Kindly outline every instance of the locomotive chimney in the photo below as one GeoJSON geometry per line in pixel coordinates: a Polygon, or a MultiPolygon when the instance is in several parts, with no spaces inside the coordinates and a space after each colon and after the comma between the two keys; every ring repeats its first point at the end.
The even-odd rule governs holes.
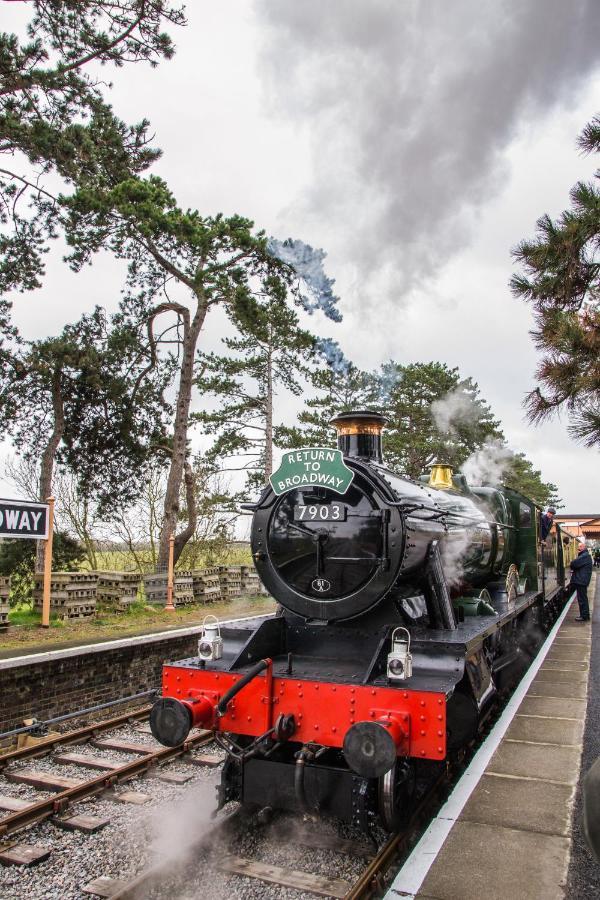
{"type": "Polygon", "coordinates": [[[354,412],[346,412],[338,414],[329,422],[337,430],[337,446],[345,456],[371,460],[382,463],[383,459],[382,450],[382,430],[387,421],[381,414],[370,410],[361,410],[354,412]]]}

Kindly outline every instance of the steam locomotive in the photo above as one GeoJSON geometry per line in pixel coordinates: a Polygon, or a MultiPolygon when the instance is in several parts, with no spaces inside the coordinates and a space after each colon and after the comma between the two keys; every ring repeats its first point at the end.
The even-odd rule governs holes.
{"type": "Polygon", "coordinates": [[[288,451],[253,509],[251,547],[259,577],[278,603],[278,613],[226,625],[206,621],[196,657],[164,664],[162,694],[150,713],[153,736],[168,747],[183,743],[192,727],[210,728],[226,753],[219,792],[219,805],[236,800],[250,807],[326,812],[368,831],[376,822],[392,832],[406,815],[419,784],[471,744],[501,696],[518,680],[564,603],[565,571],[577,550],[557,526],[548,540],[540,540],[540,512],[535,503],[509,487],[469,487],[465,477],[440,464],[418,482],[397,475],[382,462],[382,435],[385,419],[376,412],[360,411],[336,416],[337,449],[319,447],[288,451]]]}

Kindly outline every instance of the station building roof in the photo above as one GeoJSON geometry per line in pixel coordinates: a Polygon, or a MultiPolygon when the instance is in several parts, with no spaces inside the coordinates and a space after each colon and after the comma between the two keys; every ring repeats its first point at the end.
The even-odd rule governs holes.
{"type": "Polygon", "coordinates": [[[600,513],[595,515],[567,514],[558,514],[554,517],[554,521],[561,524],[564,530],[577,537],[583,537],[592,539],[596,539],[600,538],[600,513]]]}

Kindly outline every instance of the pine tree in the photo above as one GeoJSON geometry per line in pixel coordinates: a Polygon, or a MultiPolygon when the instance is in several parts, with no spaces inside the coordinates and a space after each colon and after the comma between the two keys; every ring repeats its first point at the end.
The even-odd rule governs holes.
{"type": "Polygon", "coordinates": [[[390,361],[382,366],[378,378],[380,403],[388,420],[384,443],[386,460],[390,466],[413,478],[417,478],[434,462],[448,463],[457,470],[475,449],[482,446],[487,439],[502,439],[499,423],[494,417],[488,404],[480,397],[478,385],[469,378],[461,378],[458,370],[436,362],[403,365],[390,361]]]}
{"type": "Polygon", "coordinates": [[[82,498],[94,497],[104,510],[135,498],[150,456],[165,439],[164,419],[168,409],[162,397],[169,373],[162,367],[147,372],[147,360],[140,354],[139,335],[120,322],[113,328],[102,309],[97,308],[93,313],[82,317],[77,323],[65,327],[59,336],[29,343],[21,342],[7,369],[8,376],[0,386],[0,423],[23,457],[38,469],[37,497],[43,502],[51,495],[55,465],[74,475],[82,498]]]}
{"type": "MultiPolygon", "coordinates": [[[[61,206],[59,193],[68,194],[71,187],[81,182],[114,184],[130,175],[143,172],[160,153],[149,146],[148,122],[144,120],[130,127],[116,117],[104,97],[106,82],[94,73],[96,64],[118,68],[143,61],[154,67],[161,58],[171,58],[175,47],[163,28],[185,24],[183,9],[162,0],[103,0],[38,0],[28,5],[32,11],[24,43],[14,33],[0,33],[0,152],[6,160],[0,168],[0,292],[40,287],[48,241],[59,234],[61,206]]],[[[7,325],[9,308],[0,308],[0,324],[7,325]]]]}
{"type": "Polygon", "coordinates": [[[297,397],[302,391],[302,377],[308,374],[308,363],[314,351],[315,339],[307,330],[300,328],[297,313],[276,297],[270,296],[265,299],[254,299],[237,310],[233,323],[241,336],[224,338],[222,342],[229,351],[228,355],[202,354],[199,359],[201,373],[196,380],[196,386],[203,395],[216,397],[219,402],[213,411],[206,410],[194,415],[193,419],[201,424],[205,433],[217,436],[209,454],[212,459],[226,461],[225,471],[232,471],[231,462],[239,462],[238,468],[247,473],[245,495],[253,494],[266,483],[273,470],[274,418],[274,403],[276,395],[283,390],[297,397]]]}
{"type": "Polygon", "coordinates": [[[357,368],[343,353],[337,342],[330,339],[320,339],[316,345],[317,355],[314,367],[309,376],[309,382],[312,388],[320,393],[305,401],[305,407],[298,416],[298,426],[281,425],[276,428],[276,442],[278,446],[288,448],[307,446],[336,446],[335,432],[329,423],[335,414],[359,409],[379,407],[380,400],[376,393],[376,383],[372,375],[357,368]]]}
{"type": "Polygon", "coordinates": [[[123,320],[146,327],[149,370],[158,363],[161,344],[170,332],[170,342],[176,346],[177,363],[175,408],[169,448],[169,471],[159,552],[159,565],[167,564],[170,535],[175,534],[175,561],[195,532],[197,515],[188,445],[192,396],[199,339],[209,310],[218,305],[238,319],[257,296],[272,295],[291,305],[295,303],[309,312],[320,309],[332,319],[340,318],[331,282],[321,271],[323,254],[300,241],[270,242],[262,232],[256,233],[251,220],[238,216],[202,216],[198,211],[181,209],[164,181],[152,176],[147,179],[131,178],[110,189],[85,184],[65,204],[69,209],[68,239],[73,249],[69,260],[76,271],[89,262],[95,251],[106,247],[117,257],[128,261],[127,289],[123,303],[123,320]],[[179,495],[184,484],[188,522],[176,533],[181,506],[179,495]],[[165,315],[167,319],[162,337],[154,331],[165,315]],[[179,299],[171,299],[169,292],[174,286],[180,290],[179,299]]]}
{"type": "MultiPolygon", "coordinates": [[[[527,395],[525,403],[530,422],[539,422],[564,408],[570,416],[569,433],[589,447],[600,443],[600,168],[591,183],[578,182],[571,191],[571,208],[564,211],[555,222],[547,214],[538,219],[536,239],[522,241],[512,253],[525,272],[514,275],[511,281],[513,293],[533,304],[535,327],[531,334],[542,355],[536,374],[540,385],[527,395]]],[[[585,128],[577,142],[584,153],[600,152],[600,117],[595,117],[585,128]]]]}
{"type": "Polygon", "coordinates": [[[561,503],[556,485],[543,481],[541,471],[535,468],[522,451],[511,455],[505,470],[503,480],[506,485],[520,492],[536,502],[539,506],[544,507],[550,506],[559,507],[561,503]]]}

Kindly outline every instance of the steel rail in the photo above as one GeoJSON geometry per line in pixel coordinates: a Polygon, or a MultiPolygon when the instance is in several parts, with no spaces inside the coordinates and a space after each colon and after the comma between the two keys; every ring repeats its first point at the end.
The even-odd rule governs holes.
{"type": "Polygon", "coordinates": [[[101,793],[119,783],[165,762],[186,754],[194,747],[210,743],[213,739],[212,733],[205,732],[194,736],[176,748],[164,748],[157,751],[149,751],[148,754],[116,768],[106,773],[60,792],[49,798],[44,799],[8,816],[0,821],[0,839],[6,836],[59,813],[63,813],[72,802],[101,793]]]}
{"type": "Polygon", "coordinates": [[[450,773],[444,770],[431,786],[424,796],[403,830],[390,835],[377,853],[361,873],[345,896],[343,900],[365,900],[383,889],[383,878],[397,857],[403,850],[416,829],[420,828],[439,799],[439,791],[450,784],[450,773]]]}
{"type": "Polygon", "coordinates": [[[69,720],[87,715],[120,705],[151,696],[155,695],[159,692],[160,688],[153,688],[136,694],[81,709],[48,719],[39,721],[35,719],[31,724],[0,733],[0,741],[6,738],[32,732],[41,727],[46,727],[50,725],[59,724],[69,720]]]}
{"type": "Polygon", "coordinates": [[[51,752],[54,747],[67,744],[82,742],[89,737],[93,737],[97,733],[121,726],[129,721],[144,718],[150,713],[151,706],[147,705],[141,708],[124,713],[106,720],[102,720],[62,734],[51,736],[35,744],[0,754],[0,771],[6,766],[13,762],[45,755],[51,752]]]}

